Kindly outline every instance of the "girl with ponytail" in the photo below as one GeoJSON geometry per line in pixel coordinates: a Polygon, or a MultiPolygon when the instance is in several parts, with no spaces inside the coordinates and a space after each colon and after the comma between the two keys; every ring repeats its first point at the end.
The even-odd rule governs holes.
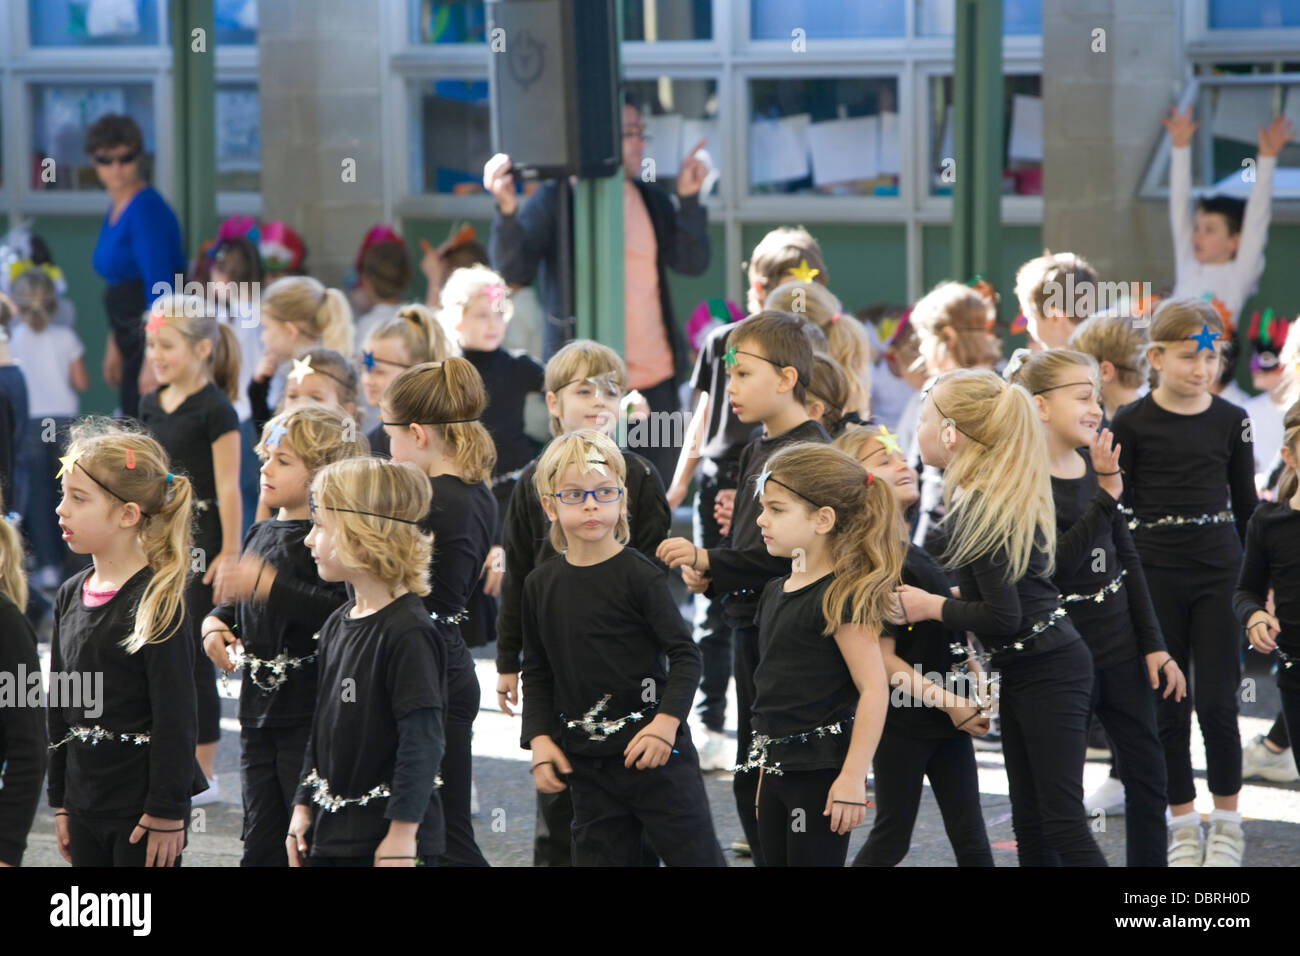
{"type": "Polygon", "coordinates": [[[92,565],[64,583],[58,594],[51,654],[51,686],[74,680],[94,690],[74,699],[51,702],[48,717],[50,757],[48,795],[55,812],[56,845],[64,859],[77,866],[179,866],[192,795],[205,789],[204,774],[195,759],[197,724],[193,676],[195,644],[185,609],[185,584],[191,561],[192,486],[188,478],[173,471],[162,445],[146,435],[111,422],[92,420],[75,425],[60,470],[63,497],[57,510],[63,538],[75,553],[92,555],[92,565]]]}
{"type": "Polygon", "coordinates": [[[492,569],[499,573],[504,569],[490,557],[497,530],[497,504],[487,485],[496,458],[491,438],[480,422],[487,400],[482,380],[468,360],[454,356],[442,362],[419,364],[400,373],[381,396],[381,423],[388,437],[393,461],[412,464],[429,477],[433,501],[421,527],[433,535],[433,556],[424,603],[446,647],[446,749],[442,764],[442,801],[446,824],[445,865],[488,865],[475,841],[470,814],[472,782],[471,744],[472,724],[479,711],[480,689],[463,629],[479,625],[473,600],[482,574],[492,569]]]}
{"type": "Polygon", "coordinates": [[[905,551],[904,529],[892,492],[845,452],[829,446],[808,443],[789,446],[771,457],[757,483],[762,509],[757,521],[769,554],[793,559],[791,574],[768,582],[755,612],[759,627],[759,662],[755,673],[754,732],[744,770],[759,773],[757,819],[763,864],[778,866],[844,866],[851,831],[866,816],[865,780],[885,722],[890,690],[878,640],[883,619],[892,615],[893,593],[901,574],[905,551]],[[822,808],[824,822],[792,827],[791,815],[798,808],[822,808]]]}
{"type": "Polygon", "coordinates": [[[1000,672],[1002,740],[1020,865],[1104,866],[1107,862],[1091,836],[1083,803],[1083,771],[1093,684],[1093,663],[1050,577],[1057,542],[1047,446],[1032,397],[1022,386],[1008,384],[991,371],[963,369],[942,374],[924,397],[916,437],[924,464],[944,469],[942,488],[948,544],[945,562],[958,579],[960,598],[907,585],[898,588],[904,624],[935,620],[956,631],[973,631],[984,650],[980,660],[1000,672]]]}
{"type": "MultiPolygon", "coordinates": [[[[199,297],[170,295],[154,302],[146,326],[146,357],[161,387],[140,400],[140,421],[163,448],[176,471],[186,473],[192,482],[196,546],[199,560],[187,590],[186,605],[194,640],[198,640],[200,622],[213,606],[213,588],[226,565],[237,562],[242,531],[242,496],[239,483],[241,438],[237,413],[230,399],[238,379],[239,349],[230,325],[220,322],[199,297]]],[[[195,647],[193,679],[198,696],[199,729],[197,757],[212,786],[198,802],[205,803],[218,799],[214,758],[220,735],[220,709],[214,667],[199,647],[195,647]]]]}
{"type": "Polygon", "coordinates": [[[364,339],[361,346],[361,369],[360,380],[364,395],[365,423],[372,453],[386,456],[389,452],[387,435],[378,420],[378,408],[386,387],[404,370],[423,363],[443,361],[453,352],[432,309],[416,303],[400,307],[395,316],[376,326],[364,339]]]}

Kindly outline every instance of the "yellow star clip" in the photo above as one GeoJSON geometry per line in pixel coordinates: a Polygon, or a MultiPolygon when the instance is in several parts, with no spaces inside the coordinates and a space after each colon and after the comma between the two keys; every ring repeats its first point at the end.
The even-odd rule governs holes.
{"type": "Polygon", "coordinates": [[[891,433],[886,426],[881,425],[878,432],[876,439],[884,449],[892,454],[901,454],[901,450],[897,436],[891,433]]]}
{"type": "Polygon", "coordinates": [[[809,267],[805,259],[801,259],[799,267],[789,270],[792,275],[799,281],[804,282],[811,282],[815,276],[820,275],[820,270],[809,267]]]}
{"type": "Polygon", "coordinates": [[[61,467],[55,477],[55,481],[61,479],[64,475],[72,470],[76,463],[79,455],[69,455],[59,457],[61,467]]]}
{"type": "Polygon", "coordinates": [[[310,355],[302,359],[297,358],[293,359],[292,371],[288,374],[288,378],[293,379],[300,385],[307,376],[315,372],[311,365],[311,358],[310,355]]]}

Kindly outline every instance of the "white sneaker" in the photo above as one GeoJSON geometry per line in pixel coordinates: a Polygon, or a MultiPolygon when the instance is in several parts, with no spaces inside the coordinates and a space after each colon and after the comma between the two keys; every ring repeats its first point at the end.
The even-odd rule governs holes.
{"type": "Polygon", "coordinates": [[[1294,782],[1300,779],[1291,748],[1275,754],[1265,743],[1263,735],[1258,735],[1242,749],[1243,779],[1257,778],[1273,782],[1284,783],[1294,782]]]}
{"type": "Polygon", "coordinates": [[[1205,850],[1200,823],[1170,829],[1171,837],[1167,853],[1167,862],[1169,867],[1199,867],[1203,865],[1205,850]]]}
{"type": "Polygon", "coordinates": [[[208,789],[192,797],[191,804],[194,807],[220,802],[220,792],[218,778],[208,778],[208,789]]]}
{"type": "Polygon", "coordinates": [[[471,781],[470,808],[471,816],[477,818],[480,814],[480,805],[476,782],[472,777],[471,781]]]}
{"type": "Polygon", "coordinates": [[[1095,790],[1084,798],[1084,808],[1090,816],[1100,809],[1105,815],[1122,815],[1125,811],[1125,786],[1119,779],[1112,777],[1107,777],[1105,781],[1095,790]]]}
{"type": "Polygon", "coordinates": [[[721,771],[732,771],[735,766],[734,752],[735,744],[729,740],[723,732],[714,730],[705,730],[705,742],[698,749],[700,768],[702,772],[721,771]]]}
{"type": "Polygon", "coordinates": [[[1238,824],[1224,820],[1212,820],[1203,866],[1208,867],[1241,867],[1245,845],[1243,828],[1238,824]]]}

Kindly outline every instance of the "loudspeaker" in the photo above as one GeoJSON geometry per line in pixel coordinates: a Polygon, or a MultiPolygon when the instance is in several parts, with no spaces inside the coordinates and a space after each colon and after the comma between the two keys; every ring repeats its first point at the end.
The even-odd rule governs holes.
{"type": "Polygon", "coordinates": [[[494,152],[509,154],[517,176],[554,178],[572,175],[600,177],[612,176],[621,163],[621,98],[614,0],[487,0],[490,59],[491,130],[494,152]]]}

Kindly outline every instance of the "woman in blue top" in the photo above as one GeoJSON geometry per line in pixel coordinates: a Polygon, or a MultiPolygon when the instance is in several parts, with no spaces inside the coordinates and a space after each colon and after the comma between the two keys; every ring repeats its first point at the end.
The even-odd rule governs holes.
{"type": "Polygon", "coordinates": [[[141,173],[143,141],[139,126],[129,116],[110,114],[100,118],[87,130],[86,151],[93,159],[99,180],[109,194],[111,205],[101,227],[93,256],[93,267],[107,283],[104,298],[111,333],[106,344],[103,371],[106,383],[119,388],[121,415],[135,418],[139,402],[138,381],[144,357],[145,335],[142,318],[149,304],[161,294],[172,292],[176,277],[186,271],[179,222],[161,194],[146,182],[141,173]]]}

